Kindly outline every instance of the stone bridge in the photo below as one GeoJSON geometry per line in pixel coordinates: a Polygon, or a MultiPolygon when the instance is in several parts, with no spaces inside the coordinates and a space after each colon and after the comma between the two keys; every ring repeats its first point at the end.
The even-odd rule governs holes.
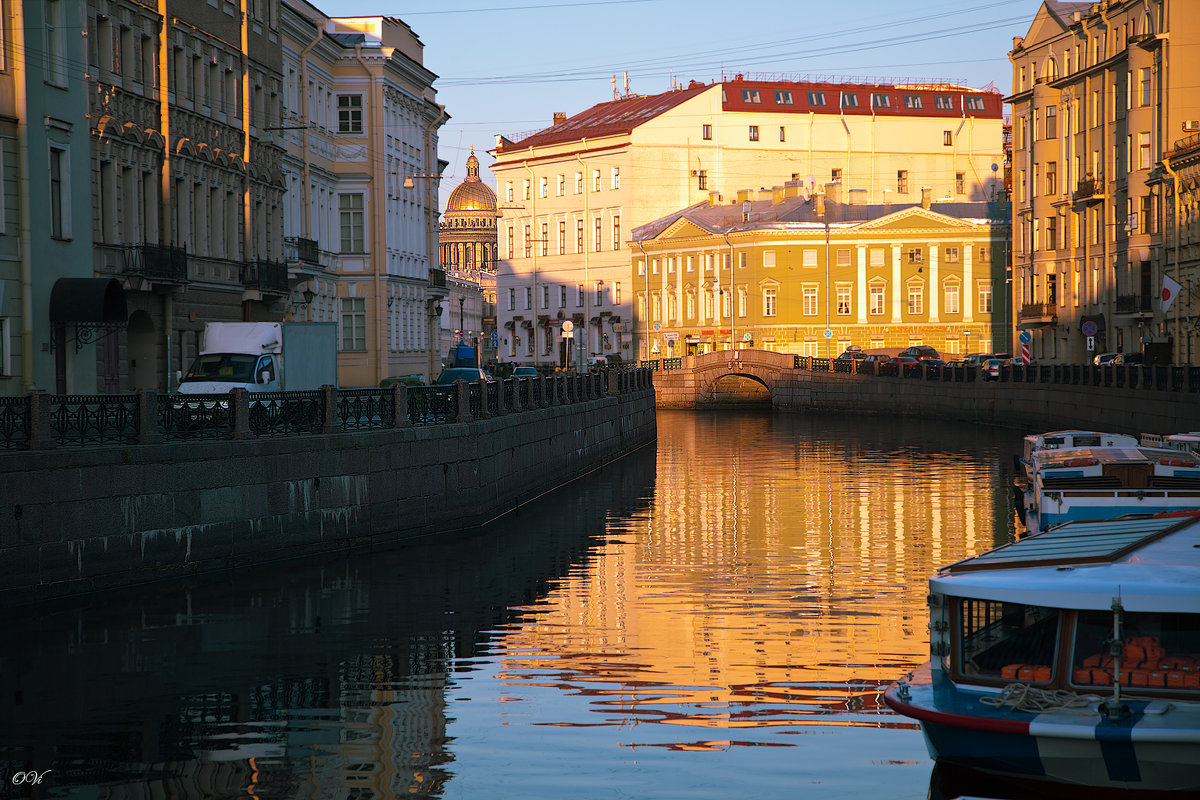
{"type": "Polygon", "coordinates": [[[799,390],[794,356],[765,350],[746,349],[734,351],[727,350],[675,359],[664,359],[653,376],[658,408],[687,408],[735,405],[792,406],[792,394],[799,390]]]}

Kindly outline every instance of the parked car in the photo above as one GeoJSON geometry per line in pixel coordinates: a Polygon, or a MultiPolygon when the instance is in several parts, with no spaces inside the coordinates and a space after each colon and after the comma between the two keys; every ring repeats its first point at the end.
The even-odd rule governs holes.
{"type": "Polygon", "coordinates": [[[1120,353],[1113,352],[1111,353],[1105,353],[1097,354],[1093,359],[1093,365],[1105,365],[1109,364],[1120,355],[1120,353]]]}
{"type": "Polygon", "coordinates": [[[539,375],[537,368],[530,366],[519,366],[514,369],[511,376],[515,378],[536,377],[539,375]]]}
{"type": "Polygon", "coordinates": [[[998,357],[996,354],[990,353],[979,352],[967,354],[961,361],[963,365],[969,367],[978,367],[983,365],[987,360],[998,357]]]}
{"type": "Polygon", "coordinates": [[[449,385],[461,380],[461,381],[474,382],[480,380],[489,381],[493,380],[487,372],[479,368],[471,367],[456,367],[444,369],[435,380],[435,385],[449,385]]]}
{"type": "Polygon", "coordinates": [[[1006,359],[996,358],[991,358],[984,361],[981,367],[984,380],[998,380],[1001,366],[1006,363],[1006,359]]]}
{"type": "Polygon", "coordinates": [[[871,353],[873,354],[864,354],[861,360],[865,366],[874,363],[886,363],[890,361],[891,357],[885,354],[871,353]]]}
{"type": "Polygon", "coordinates": [[[930,346],[922,345],[915,345],[902,350],[899,356],[906,356],[911,357],[917,360],[936,359],[940,359],[940,355],[936,349],[930,346]]]}
{"type": "Polygon", "coordinates": [[[1142,353],[1119,353],[1110,363],[1113,365],[1139,365],[1144,363],[1142,353]]]}

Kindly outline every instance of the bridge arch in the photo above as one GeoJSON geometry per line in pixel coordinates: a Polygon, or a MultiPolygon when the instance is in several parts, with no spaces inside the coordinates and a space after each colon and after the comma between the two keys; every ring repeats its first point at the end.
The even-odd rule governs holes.
{"type": "Polygon", "coordinates": [[[769,405],[777,394],[782,375],[793,370],[794,360],[793,355],[761,350],[746,349],[734,351],[718,351],[689,358],[696,400],[697,404],[729,404],[737,402],[737,395],[742,394],[744,403],[764,402],[769,405]],[[754,391],[751,387],[760,387],[766,392],[754,391]]]}

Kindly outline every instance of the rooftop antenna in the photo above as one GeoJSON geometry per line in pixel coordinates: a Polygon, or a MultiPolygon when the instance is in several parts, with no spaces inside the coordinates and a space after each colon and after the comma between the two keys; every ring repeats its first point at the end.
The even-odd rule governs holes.
{"type": "Polygon", "coordinates": [[[623,74],[624,80],[624,95],[627,99],[630,95],[628,73],[626,70],[623,74]]]}
{"type": "Polygon", "coordinates": [[[616,76],[615,73],[612,77],[612,85],[613,99],[615,100],[619,99],[617,88],[616,76]]]}

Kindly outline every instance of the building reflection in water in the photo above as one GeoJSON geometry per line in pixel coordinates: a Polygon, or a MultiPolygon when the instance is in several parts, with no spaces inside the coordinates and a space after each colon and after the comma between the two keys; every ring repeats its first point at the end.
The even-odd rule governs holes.
{"type": "MultiPolygon", "coordinates": [[[[653,503],[644,513],[610,522],[606,541],[521,620],[512,624],[495,643],[504,663],[503,678],[511,685],[554,685],[592,697],[593,710],[617,727],[648,721],[721,729],[825,724],[914,727],[883,708],[880,689],[928,657],[926,579],[937,567],[986,549],[1010,534],[1006,492],[998,491],[996,463],[979,461],[980,440],[958,453],[919,425],[872,420],[847,421],[763,415],[660,413],[657,477],[653,503]]],[[[728,737],[706,735],[692,746],[728,747],[728,737]]]]}

